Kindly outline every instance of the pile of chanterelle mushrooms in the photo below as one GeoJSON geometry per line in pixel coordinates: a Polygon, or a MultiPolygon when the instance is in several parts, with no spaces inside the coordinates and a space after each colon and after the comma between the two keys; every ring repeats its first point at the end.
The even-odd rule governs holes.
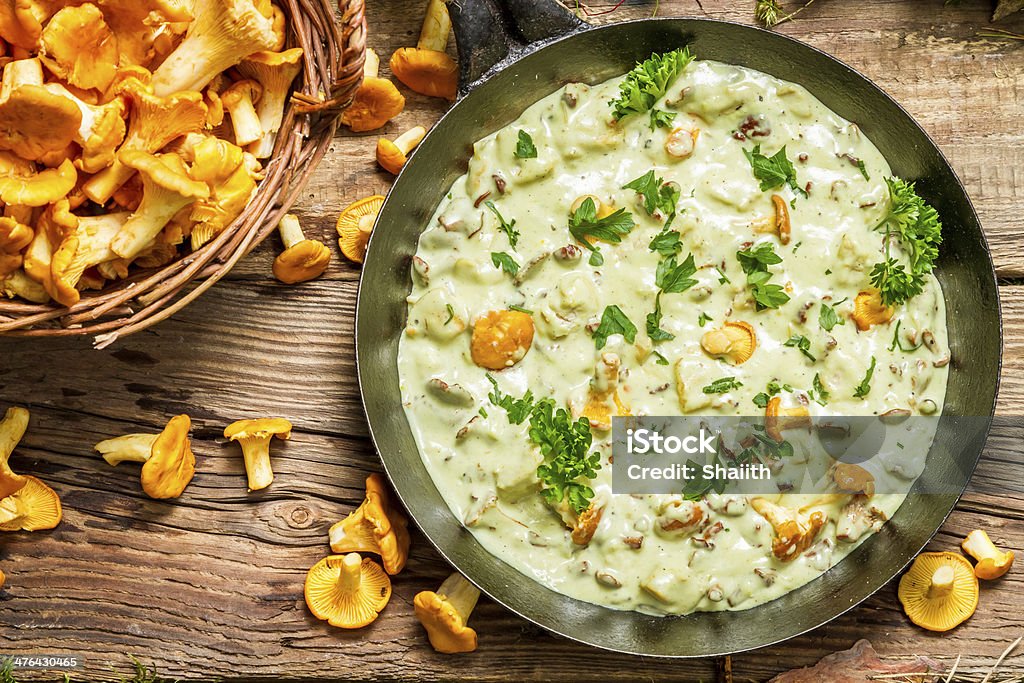
{"type": "Polygon", "coordinates": [[[127,277],[132,267],[153,268],[169,263],[183,250],[196,250],[211,241],[237,218],[251,198],[262,175],[261,160],[271,156],[292,83],[302,68],[303,50],[286,49],[286,16],[267,0],[0,0],[0,61],[3,65],[0,101],[0,293],[38,303],[77,304],[82,292],[127,277]]]}

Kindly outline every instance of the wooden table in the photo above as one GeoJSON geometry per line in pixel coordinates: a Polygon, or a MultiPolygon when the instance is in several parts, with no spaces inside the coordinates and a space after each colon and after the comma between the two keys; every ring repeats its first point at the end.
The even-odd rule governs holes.
{"type": "MultiPolygon", "coordinates": [[[[270,263],[280,245],[271,238],[207,295],[170,321],[97,353],[86,340],[0,341],[0,405],[18,403],[32,409],[32,426],[12,461],[15,470],[37,474],[57,488],[65,507],[65,520],[54,532],[0,536],[0,566],[9,578],[0,595],[0,655],[67,652],[86,656],[87,664],[74,680],[102,681],[130,670],[130,654],[174,677],[351,680],[394,678],[490,680],[714,680],[712,660],[671,662],[609,654],[556,638],[484,599],[471,619],[481,638],[478,652],[457,658],[434,654],[412,612],[413,594],[438,585],[449,569],[423,537],[414,535],[410,565],[394,582],[394,596],[382,617],[363,631],[343,632],[313,619],[304,606],[302,590],[305,571],[327,553],[327,528],[359,503],[366,474],[381,468],[368,438],[355,380],[352,330],[358,271],[339,257],[320,281],[290,288],[271,279],[270,263]],[[181,498],[171,503],[149,500],[140,490],[137,466],[108,467],[91,449],[94,443],[110,436],[158,429],[177,412],[192,415],[198,475],[181,498]],[[285,415],[296,424],[291,442],[275,446],[273,487],[248,495],[239,448],[220,439],[224,425],[242,416],[285,415]]],[[[910,110],[940,145],[968,186],[988,235],[1000,275],[1006,338],[999,412],[1010,416],[1024,408],[1024,82],[1024,44],[975,37],[991,11],[987,0],[964,0],[957,9],[940,0],[823,0],[780,30],[825,49],[867,74],[910,110]]],[[[979,611],[967,624],[941,637],[910,626],[898,608],[894,585],[825,627],[781,645],[732,658],[735,681],[760,680],[868,637],[887,660],[926,654],[947,662],[962,653],[961,672],[983,672],[1010,641],[1024,633],[1024,568],[983,587],[979,611]]],[[[372,163],[376,135],[341,134],[297,209],[307,230],[333,243],[333,222],[342,205],[386,188],[391,180],[372,163]]],[[[967,531],[982,526],[1002,545],[1024,550],[1024,494],[968,493],[931,547],[952,550],[967,531]]],[[[370,43],[383,55],[416,41],[422,1],[369,0],[370,43]]],[[[1024,481],[1024,463],[1009,454],[1020,436],[1006,429],[991,442],[975,481],[1024,481]]],[[[752,22],[752,0],[663,0],[658,15],[685,14],[752,22]]],[[[431,124],[447,104],[408,93],[408,110],[383,131],[390,137],[414,124],[431,124]]],[[[654,5],[645,1],[596,18],[604,22],[649,15],[654,5]]],[[[1010,657],[1001,671],[1024,675],[1024,656],[1010,657]]],[[[1024,31],[1024,16],[1002,23],[1005,28],[1024,31]]],[[[53,673],[21,680],[56,680],[53,673]]]]}

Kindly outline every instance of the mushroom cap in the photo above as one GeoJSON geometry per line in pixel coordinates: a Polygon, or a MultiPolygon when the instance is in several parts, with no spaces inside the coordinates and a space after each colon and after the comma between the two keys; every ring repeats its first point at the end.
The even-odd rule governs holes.
{"type": "Polygon", "coordinates": [[[451,100],[455,99],[458,83],[458,70],[457,63],[445,53],[433,50],[405,47],[394,51],[389,62],[391,71],[401,82],[414,91],[428,96],[441,97],[451,100]]]}
{"type": "Polygon", "coordinates": [[[276,258],[272,268],[275,278],[284,283],[289,284],[304,282],[320,276],[326,269],[330,262],[331,252],[323,243],[316,240],[303,240],[283,252],[276,258]]]}
{"type": "Polygon", "coordinates": [[[915,624],[929,630],[942,632],[950,630],[969,618],[977,607],[979,591],[978,580],[970,563],[959,554],[948,552],[927,552],[919,555],[906,573],[901,578],[898,588],[898,596],[908,617],[915,624]],[[932,587],[936,577],[945,585],[932,587]]]}
{"type": "Polygon", "coordinates": [[[724,356],[730,359],[734,365],[742,364],[751,358],[757,346],[756,333],[751,325],[743,321],[728,321],[722,327],[708,331],[701,338],[701,347],[705,352],[714,357],[724,356]]]}
{"type": "Polygon", "coordinates": [[[409,522],[402,512],[392,504],[383,476],[375,473],[366,480],[366,495],[361,505],[343,520],[333,525],[328,532],[332,551],[338,554],[352,552],[372,553],[380,555],[386,571],[392,575],[398,574],[405,566],[408,556],[410,541],[407,527],[409,522]]]}
{"type": "Polygon", "coordinates": [[[119,59],[118,42],[105,20],[102,12],[94,3],[61,8],[48,22],[41,35],[40,58],[53,73],[72,85],[86,90],[95,88],[104,92],[109,87],[115,76],[119,59]]]}
{"type": "Polygon", "coordinates": [[[380,166],[389,172],[395,175],[399,174],[407,159],[406,154],[394,144],[394,142],[385,138],[379,138],[376,149],[376,158],[380,166]]]}
{"type": "Polygon", "coordinates": [[[326,557],[314,565],[307,574],[304,589],[305,602],[315,617],[337,627],[351,629],[363,627],[374,621],[380,612],[387,604],[391,595],[391,580],[382,568],[369,558],[360,558],[358,554],[352,553],[343,556],[335,555],[326,557]],[[359,562],[359,574],[358,585],[347,587],[342,574],[347,570],[354,571],[354,562],[359,562]]]}
{"type": "Polygon", "coordinates": [[[272,436],[286,440],[290,437],[293,426],[291,422],[283,418],[260,418],[240,420],[233,423],[224,430],[224,437],[234,441],[248,437],[265,438],[272,436]]]}
{"type": "Polygon", "coordinates": [[[854,302],[854,310],[851,316],[859,331],[866,331],[874,325],[885,324],[892,318],[895,308],[883,305],[880,291],[876,289],[860,291],[856,296],[854,302]]]}
{"type": "Polygon", "coordinates": [[[35,230],[30,226],[24,224],[12,217],[2,216],[0,219],[0,253],[14,254],[20,252],[30,244],[35,234],[35,230]]]}
{"type": "Polygon", "coordinates": [[[344,256],[355,263],[363,263],[369,239],[375,220],[385,199],[382,195],[373,195],[354,202],[345,208],[339,216],[336,228],[339,236],[339,246],[344,256]]]}
{"type": "Polygon", "coordinates": [[[30,176],[18,176],[14,175],[0,176],[0,200],[6,204],[33,207],[43,206],[57,202],[67,196],[74,188],[77,182],[78,174],[73,162],[69,159],[65,159],[58,167],[45,170],[30,176]]]}
{"type": "Polygon", "coordinates": [[[466,626],[458,612],[445,597],[431,591],[424,591],[417,594],[414,599],[414,610],[417,617],[426,630],[432,647],[439,652],[450,654],[470,652],[477,648],[478,640],[475,630],[466,626]]]}
{"type": "Polygon", "coordinates": [[[35,160],[50,153],[62,151],[71,143],[81,124],[82,114],[73,101],[52,93],[44,87],[33,85],[19,85],[0,106],[0,149],[9,150],[26,159],[35,160]]]}
{"type": "Polygon", "coordinates": [[[962,549],[969,555],[977,560],[974,570],[975,574],[978,578],[990,580],[1003,576],[1012,566],[1015,554],[1011,551],[1001,551],[994,545],[986,532],[980,529],[975,529],[969,533],[961,544],[962,549]]]}
{"type": "Polygon", "coordinates": [[[381,128],[405,109],[405,98],[389,79],[372,77],[364,79],[351,104],[346,108],[341,117],[341,123],[347,126],[354,132],[365,132],[381,128]]]}
{"type": "Polygon", "coordinates": [[[29,411],[24,408],[15,406],[9,408],[0,424],[0,500],[15,493],[26,485],[26,476],[15,474],[10,468],[8,462],[9,457],[24,435],[29,423],[29,411]]]}
{"type": "Polygon", "coordinates": [[[209,196],[209,189],[206,183],[192,179],[187,168],[178,154],[151,154],[136,150],[125,150],[119,153],[118,158],[124,165],[137,171],[142,175],[144,185],[152,184],[173,192],[187,198],[203,199],[209,196]]]}
{"type": "Polygon", "coordinates": [[[142,487],[146,494],[155,499],[174,498],[180,496],[195,474],[195,458],[190,446],[188,435],[191,425],[191,421],[188,415],[178,415],[170,420],[153,445],[151,455],[142,468],[141,477],[142,487]]]}
{"type": "Polygon", "coordinates": [[[10,497],[15,503],[17,514],[12,521],[0,524],[0,531],[33,531],[51,529],[57,526],[62,518],[62,509],[59,497],[54,490],[37,478],[30,475],[25,475],[25,485],[10,497]]]}
{"type": "Polygon", "coordinates": [[[253,103],[257,102],[261,97],[263,93],[263,86],[255,80],[251,79],[244,79],[233,83],[226,89],[220,93],[220,98],[226,106],[230,108],[235,106],[246,97],[253,103]]]}

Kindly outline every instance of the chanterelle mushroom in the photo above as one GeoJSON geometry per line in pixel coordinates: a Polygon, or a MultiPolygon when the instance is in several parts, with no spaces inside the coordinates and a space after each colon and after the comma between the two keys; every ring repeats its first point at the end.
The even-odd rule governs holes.
{"type": "Polygon", "coordinates": [[[263,131],[255,103],[259,101],[263,94],[263,88],[256,80],[244,79],[233,84],[220,94],[223,105],[230,115],[235,141],[240,146],[245,146],[257,141],[262,137],[263,131]]]}
{"type": "Polygon", "coordinates": [[[342,114],[341,123],[347,126],[354,132],[363,132],[379,129],[404,110],[405,99],[390,80],[378,77],[380,59],[372,49],[367,49],[363,81],[355,95],[352,103],[342,114]]]}
{"type": "Polygon", "coordinates": [[[329,531],[329,542],[334,553],[358,552],[379,554],[386,570],[391,575],[399,573],[404,567],[408,557],[410,539],[407,528],[408,520],[390,499],[383,476],[375,473],[366,478],[366,497],[360,506],[343,520],[333,525],[329,531]]]}
{"type": "Polygon", "coordinates": [[[96,444],[95,448],[111,466],[115,466],[126,461],[143,463],[141,478],[142,487],[146,494],[155,499],[174,498],[180,496],[195,474],[195,459],[188,436],[192,420],[186,415],[180,415],[171,419],[161,434],[133,434],[106,440],[96,444]]]}
{"type": "Polygon", "coordinates": [[[4,67],[0,87],[0,150],[9,150],[26,159],[35,160],[48,154],[65,150],[73,139],[81,123],[81,114],[74,102],[48,91],[43,85],[42,69],[38,59],[24,59],[10,62],[4,67]]]}
{"type": "Polygon", "coordinates": [[[191,237],[191,246],[194,252],[210,241],[232,223],[246,207],[257,188],[257,184],[245,162],[243,150],[227,141],[212,137],[206,137],[192,148],[192,162],[191,175],[195,180],[206,182],[210,190],[210,197],[196,201],[189,217],[193,223],[191,237]]]}
{"type": "Polygon", "coordinates": [[[183,91],[201,90],[218,74],[236,65],[254,52],[272,50],[278,43],[272,20],[260,12],[252,0],[196,0],[191,7],[194,17],[183,40],[153,73],[152,88],[159,97],[183,91]]]}
{"type": "Polygon", "coordinates": [[[78,174],[71,159],[65,159],[58,167],[27,175],[8,175],[0,176],[0,201],[10,206],[38,207],[54,203],[67,196],[76,185],[78,174]]]}
{"type": "Polygon", "coordinates": [[[270,460],[270,443],[273,437],[287,441],[291,435],[292,423],[282,418],[262,418],[264,419],[241,420],[234,422],[225,429],[223,437],[239,442],[242,449],[248,481],[249,491],[264,489],[272,483],[274,477],[270,460]]]}
{"type": "Polygon", "coordinates": [[[0,531],[35,531],[55,528],[62,519],[62,509],[59,497],[53,489],[34,476],[25,475],[25,485],[15,493],[0,500],[0,531]]]}
{"type": "Polygon", "coordinates": [[[126,134],[126,125],[124,120],[125,108],[124,102],[119,96],[102,105],[92,105],[75,96],[62,85],[58,83],[48,83],[45,87],[51,92],[65,97],[75,103],[82,115],[82,122],[73,140],[82,148],[81,156],[75,160],[76,167],[87,173],[96,173],[113,164],[117,147],[122,143],[126,134]]]}
{"type": "Polygon", "coordinates": [[[388,603],[391,595],[391,581],[387,574],[370,558],[363,559],[356,553],[350,553],[343,556],[330,556],[321,560],[310,569],[307,575],[304,588],[305,601],[312,614],[317,618],[337,627],[349,629],[361,628],[373,622],[388,603]]]}
{"type": "Polygon", "coordinates": [[[71,85],[85,90],[94,89],[105,91],[115,77],[119,57],[118,42],[106,22],[100,8],[93,4],[88,3],[61,9],[51,18],[42,32],[41,39],[40,58],[51,72],[71,85]]]}
{"type": "Polygon", "coordinates": [[[751,507],[772,525],[774,532],[772,550],[776,558],[784,562],[792,561],[811,545],[824,525],[826,520],[824,513],[817,511],[808,514],[773,503],[763,498],[754,498],[751,502],[751,507]]]}
{"type": "Polygon", "coordinates": [[[66,306],[72,306],[80,301],[80,293],[77,286],[87,268],[114,260],[118,257],[110,248],[111,243],[128,219],[129,214],[122,212],[90,217],[74,218],[75,227],[70,228],[52,256],[50,267],[49,293],[55,300],[66,306]]]}
{"type": "Polygon", "coordinates": [[[257,52],[246,57],[237,67],[237,71],[245,78],[254,80],[262,86],[263,92],[256,108],[262,133],[261,138],[247,149],[261,159],[272,156],[278,131],[282,123],[292,83],[301,71],[303,52],[302,48],[294,48],[281,52],[257,52]]]}
{"type": "Polygon", "coordinates": [[[477,648],[477,635],[474,629],[470,628],[466,624],[479,599],[480,591],[460,574],[456,572],[451,574],[436,591],[424,591],[417,594],[414,599],[414,610],[417,617],[426,630],[432,647],[439,652],[449,654],[471,652],[477,648]]]}
{"type": "Polygon", "coordinates": [[[29,423],[29,411],[17,406],[7,409],[4,419],[0,423],[0,498],[5,498],[15,493],[26,485],[26,476],[15,474],[10,468],[8,462],[10,456],[24,435],[29,423]]]}
{"type": "Polygon", "coordinates": [[[339,237],[339,246],[344,256],[355,263],[363,263],[370,235],[378,214],[385,198],[380,195],[374,195],[359,200],[351,204],[341,212],[336,226],[339,237]]]}
{"type": "Polygon", "coordinates": [[[405,132],[393,141],[383,138],[379,138],[376,150],[376,157],[379,165],[389,172],[395,175],[399,173],[406,162],[408,154],[422,141],[426,134],[426,129],[421,126],[416,126],[405,132]]]}
{"type": "Polygon", "coordinates": [[[430,0],[417,46],[413,48],[401,48],[393,53],[390,60],[390,69],[400,81],[415,92],[430,96],[454,99],[458,81],[457,64],[445,53],[451,24],[445,0],[430,0]]]}
{"type": "Polygon", "coordinates": [[[1002,551],[996,547],[984,530],[977,529],[970,532],[961,544],[963,551],[978,561],[973,571],[977,577],[983,579],[994,579],[1003,576],[1012,566],[1015,554],[1011,551],[1002,551]]]}
{"type": "Polygon", "coordinates": [[[306,239],[296,216],[286,213],[280,221],[279,229],[285,249],[275,260],[273,267],[273,275],[280,281],[287,284],[304,282],[320,276],[326,270],[331,258],[331,252],[322,242],[306,239]]]}
{"type": "Polygon", "coordinates": [[[906,613],[912,622],[923,628],[934,631],[949,631],[970,617],[977,607],[979,591],[977,578],[973,568],[967,560],[958,554],[946,552],[927,552],[918,556],[899,582],[898,595],[906,613]]]}

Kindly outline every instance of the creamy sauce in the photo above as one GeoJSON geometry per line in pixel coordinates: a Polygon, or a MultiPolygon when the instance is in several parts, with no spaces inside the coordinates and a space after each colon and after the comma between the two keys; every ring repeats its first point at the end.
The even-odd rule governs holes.
{"type": "MultiPolygon", "coordinates": [[[[948,353],[944,303],[938,282],[930,275],[924,292],[897,309],[891,320],[861,332],[850,318],[857,293],[870,287],[869,269],[881,259],[882,238],[874,229],[887,213],[889,167],[881,154],[856,126],[838,117],[801,87],[755,71],[710,61],[694,61],[656,105],[678,114],[672,126],[651,131],[647,114],[612,122],[609,102],[617,97],[621,77],[593,87],[573,83],[532,105],[516,122],[477,143],[466,175],[457,181],[420,238],[399,361],[404,407],[427,469],[452,511],[491,553],[558,592],[589,602],[657,614],[748,608],[790,592],[829,569],[894,513],[905,497],[894,492],[871,497],[774,495],[768,499],[806,516],[819,511],[826,521],[809,546],[785,561],[773,554],[773,526],[751,506],[755,496],[712,494],[695,503],[676,495],[611,495],[610,431],[597,424],[592,434],[603,463],[591,485],[603,514],[590,542],[580,546],[570,538],[575,514],[544,502],[536,470],[543,458],[527,437],[528,424],[511,425],[504,410],[490,403],[488,372],[508,395],[550,397],[579,417],[594,388],[611,381],[624,408],[634,415],[758,415],[764,411],[752,401],[771,381],[794,389],[780,392],[784,405],[807,406],[813,415],[878,415],[896,408],[919,414],[941,409],[945,393],[948,353]],[[661,294],[662,326],[675,339],[651,343],[645,332],[644,318],[654,309],[658,255],[647,247],[666,219],[648,214],[635,192],[621,187],[651,170],[681,189],[674,229],[681,233],[681,259],[694,254],[697,284],[683,292],[661,294]],[[469,348],[473,325],[482,315],[512,306],[528,310],[537,329],[528,353],[511,367],[494,372],[475,365],[469,348]],[[572,204],[582,195],[594,195],[611,208],[627,208],[637,225],[619,244],[600,243],[604,265],[590,265],[585,249],[575,259],[567,223],[572,204]],[[756,310],[736,251],[769,241],[783,261],[770,267],[773,283],[784,285],[791,299],[777,309],[756,310]],[[785,144],[807,198],[786,187],[762,192],[744,153],[758,143],[769,157],[785,144]],[[701,336],[728,321],[746,321],[757,336],[751,359],[737,365],[702,351],[701,336]],[[635,344],[613,334],[599,351],[591,334],[606,306],[616,304],[638,328],[635,344]],[[789,208],[792,231],[788,244],[756,229],[774,218],[771,194],[779,194],[789,208]],[[677,159],[666,152],[666,139],[678,126],[699,131],[691,155],[677,159]],[[889,350],[898,321],[905,345],[930,331],[932,344],[911,353],[889,350]],[[538,157],[517,160],[515,152],[520,129],[531,135],[538,157]],[[514,278],[492,263],[491,253],[508,252],[522,268],[514,278]],[[821,305],[832,304],[842,323],[827,332],[818,325],[821,305]],[[521,233],[515,250],[483,196],[521,233]],[[867,397],[853,397],[872,357],[878,361],[867,397]],[[743,385],[718,394],[701,389],[722,377],[735,377],[743,385]],[[825,407],[807,397],[816,375],[831,396],[825,407]],[[784,342],[796,334],[809,338],[814,362],[784,342]],[[659,365],[653,348],[669,363],[659,365]]],[[[875,465],[873,477],[912,480],[921,472],[931,435],[920,435],[904,460],[875,465]]]]}

